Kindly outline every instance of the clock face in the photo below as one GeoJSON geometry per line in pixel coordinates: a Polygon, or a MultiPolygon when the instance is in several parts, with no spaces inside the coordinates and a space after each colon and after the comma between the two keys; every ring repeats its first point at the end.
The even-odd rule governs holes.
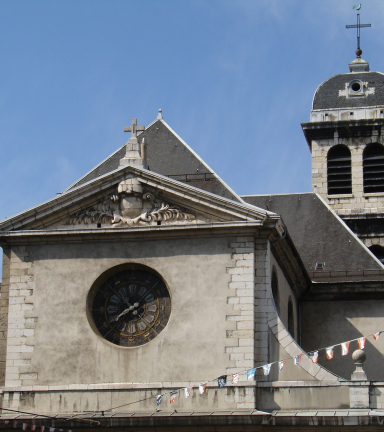
{"type": "Polygon", "coordinates": [[[92,309],[93,320],[100,335],[111,343],[124,347],[135,347],[145,344],[157,336],[164,328],[169,320],[171,309],[171,299],[167,288],[163,280],[155,274],[144,270],[126,270],[118,273],[106,280],[97,290],[93,300],[92,309]]]}

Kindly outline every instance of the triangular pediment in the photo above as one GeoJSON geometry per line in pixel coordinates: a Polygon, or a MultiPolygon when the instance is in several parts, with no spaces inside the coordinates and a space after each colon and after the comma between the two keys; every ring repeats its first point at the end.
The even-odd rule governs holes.
{"type": "Polygon", "coordinates": [[[215,223],[227,223],[238,222],[262,224],[267,220],[277,218],[273,213],[242,203],[227,199],[141,168],[125,166],[65,192],[53,199],[8,219],[0,223],[0,231],[51,230],[83,230],[99,228],[110,229],[120,228],[129,229],[143,227],[151,227],[179,225],[205,225],[215,223]]]}

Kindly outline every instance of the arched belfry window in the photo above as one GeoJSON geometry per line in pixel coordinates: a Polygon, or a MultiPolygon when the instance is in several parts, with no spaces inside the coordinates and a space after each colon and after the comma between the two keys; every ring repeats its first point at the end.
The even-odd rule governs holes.
{"type": "Polygon", "coordinates": [[[369,144],[365,149],[363,153],[363,175],[364,193],[369,193],[384,192],[384,146],[379,144],[369,144]]]}
{"type": "Polygon", "coordinates": [[[378,245],[372,245],[369,249],[384,265],[384,249],[382,246],[378,245]]]}
{"type": "Polygon", "coordinates": [[[351,162],[351,154],[349,148],[344,145],[336,145],[329,150],[327,157],[328,195],[343,194],[352,194],[351,162]]]}
{"type": "Polygon", "coordinates": [[[295,337],[295,333],[294,316],[293,303],[291,297],[289,297],[288,304],[288,330],[290,334],[294,337],[295,337]]]}
{"type": "Polygon", "coordinates": [[[273,296],[276,308],[279,310],[279,293],[278,280],[277,273],[275,268],[273,268],[272,275],[272,279],[271,284],[273,296]]]}

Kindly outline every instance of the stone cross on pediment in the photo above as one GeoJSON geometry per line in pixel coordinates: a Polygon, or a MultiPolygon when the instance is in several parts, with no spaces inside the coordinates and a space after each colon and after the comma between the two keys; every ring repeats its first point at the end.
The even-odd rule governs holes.
{"type": "Polygon", "coordinates": [[[132,120],[132,125],[127,127],[124,127],[124,132],[131,132],[131,138],[137,138],[137,132],[139,131],[143,131],[145,130],[145,126],[137,126],[137,119],[135,118],[133,119],[132,120]]]}

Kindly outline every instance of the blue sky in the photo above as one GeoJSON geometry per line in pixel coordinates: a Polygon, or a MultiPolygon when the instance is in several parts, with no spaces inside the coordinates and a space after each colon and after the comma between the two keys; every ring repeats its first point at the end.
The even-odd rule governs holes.
{"type": "MultiPolygon", "coordinates": [[[[310,191],[310,153],[299,124],[308,121],[313,94],[320,83],[332,75],[348,72],[348,63],[355,58],[356,31],[345,29],[345,25],[356,23],[355,0],[61,0],[0,0],[0,143],[1,153],[0,186],[0,220],[55,196],[123,144],[128,138],[122,129],[136,116],[139,124],[147,125],[155,119],[158,109],[162,108],[165,121],[239,194],[286,193],[310,191]]],[[[372,29],[362,29],[363,58],[369,62],[372,70],[384,71],[383,0],[364,1],[361,11],[362,21],[372,23],[372,29]]]]}

